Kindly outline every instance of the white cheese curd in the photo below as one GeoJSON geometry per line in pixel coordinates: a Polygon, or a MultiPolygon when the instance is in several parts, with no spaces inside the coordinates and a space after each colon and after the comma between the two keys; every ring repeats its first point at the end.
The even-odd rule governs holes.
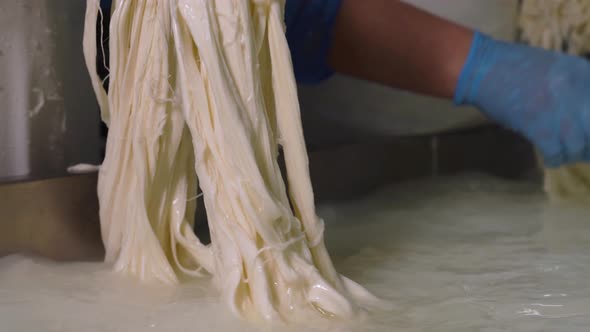
{"type": "Polygon", "coordinates": [[[324,223],[316,214],[293,70],[283,22],[285,1],[271,0],[114,0],[110,30],[110,90],[104,91],[96,70],[96,23],[101,18],[97,0],[88,0],[84,46],[88,67],[105,122],[109,127],[106,157],[100,169],[98,189],[103,242],[106,248],[106,260],[117,271],[145,281],[174,284],[190,278],[211,275],[223,299],[233,313],[243,318],[276,322],[305,322],[314,316],[347,320],[363,318],[370,309],[388,307],[385,303],[336,271],[324,244],[324,223]],[[202,189],[213,243],[206,247],[192,231],[196,201],[189,198],[196,196],[198,185],[202,189]],[[280,144],[287,166],[287,189],[278,165],[280,144]]]}

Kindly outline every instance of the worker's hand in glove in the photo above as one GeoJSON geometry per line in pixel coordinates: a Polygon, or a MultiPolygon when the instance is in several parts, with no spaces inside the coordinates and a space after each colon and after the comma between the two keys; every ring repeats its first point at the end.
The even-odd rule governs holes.
{"type": "Polygon", "coordinates": [[[500,42],[476,32],[470,54],[460,76],[455,95],[455,103],[474,105],[494,121],[520,133],[533,142],[543,156],[547,167],[556,167],[570,163],[590,161],[590,62],[582,58],[547,51],[522,45],[500,42]]]}

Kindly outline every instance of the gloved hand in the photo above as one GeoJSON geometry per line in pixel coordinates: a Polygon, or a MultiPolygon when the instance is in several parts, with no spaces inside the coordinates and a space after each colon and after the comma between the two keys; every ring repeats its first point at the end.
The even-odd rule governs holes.
{"type": "Polygon", "coordinates": [[[286,0],[285,14],[286,34],[290,49],[296,78],[299,83],[316,83],[325,79],[332,75],[333,71],[328,64],[329,51],[332,45],[332,37],[334,22],[341,5],[341,0],[286,0]]]}
{"type": "Polygon", "coordinates": [[[476,32],[468,60],[463,69],[455,94],[455,103],[459,105],[472,105],[477,107],[491,119],[523,135],[533,143],[544,157],[545,165],[552,168],[570,163],[590,161],[590,62],[585,59],[526,46],[498,41],[476,32]]]}

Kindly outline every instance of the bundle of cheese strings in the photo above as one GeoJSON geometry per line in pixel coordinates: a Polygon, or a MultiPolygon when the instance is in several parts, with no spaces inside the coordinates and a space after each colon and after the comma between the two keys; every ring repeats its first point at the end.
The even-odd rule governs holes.
{"type": "Polygon", "coordinates": [[[177,283],[197,277],[211,276],[223,299],[235,314],[241,317],[274,321],[301,322],[313,316],[348,319],[358,317],[385,304],[362,287],[336,272],[324,243],[324,223],[316,214],[294,76],[283,22],[284,0],[114,0],[111,16],[109,48],[109,86],[106,92],[97,73],[97,53],[103,51],[96,43],[97,25],[102,18],[98,0],[87,0],[84,52],[104,122],[109,126],[106,156],[100,171],[98,188],[102,234],[106,250],[106,262],[113,264],[115,270],[148,282],[177,283]],[[192,232],[198,185],[203,192],[212,242],[205,246],[192,232]],[[287,170],[288,190],[278,165],[279,145],[282,145],[287,170]]]}
{"type": "MultiPolygon", "coordinates": [[[[523,0],[519,20],[519,25],[522,32],[522,39],[530,45],[561,52],[565,52],[574,55],[590,55],[590,0],[523,0]]],[[[590,197],[590,164],[577,164],[553,169],[545,169],[545,189],[551,199],[558,201],[590,197]]]]}
{"type": "Polygon", "coordinates": [[[556,51],[564,51],[570,54],[579,55],[590,53],[590,0],[522,0],[522,6],[520,12],[519,24],[522,31],[523,39],[532,45],[556,51]]]}

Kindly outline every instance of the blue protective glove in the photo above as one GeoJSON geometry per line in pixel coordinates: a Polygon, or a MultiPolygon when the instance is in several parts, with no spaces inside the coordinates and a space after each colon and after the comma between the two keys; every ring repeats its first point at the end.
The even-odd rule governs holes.
{"type": "Polygon", "coordinates": [[[317,83],[331,76],[333,72],[328,63],[329,51],[332,45],[333,30],[335,19],[340,8],[341,4],[341,0],[286,0],[285,14],[286,34],[291,52],[296,79],[300,83],[317,83]]]}
{"type": "Polygon", "coordinates": [[[558,167],[564,164],[590,161],[590,62],[582,58],[547,51],[523,45],[513,44],[494,40],[480,33],[476,33],[470,54],[459,80],[455,95],[455,104],[476,106],[491,119],[521,134],[530,140],[542,154],[547,167],[558,167]]]}

